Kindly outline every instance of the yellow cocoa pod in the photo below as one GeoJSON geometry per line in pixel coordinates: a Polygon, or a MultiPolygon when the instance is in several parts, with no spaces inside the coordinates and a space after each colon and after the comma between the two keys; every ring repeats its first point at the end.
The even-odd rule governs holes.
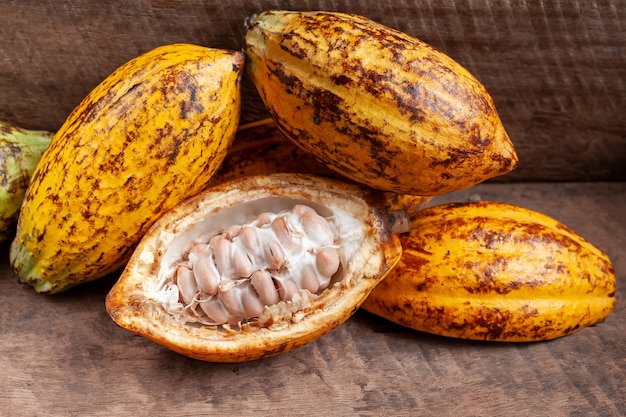
{"type": "Polygon", "coordinates": [[[569,228],[549,216],[511,204],[492,202],[476,202],[435,206],[424,210],[412,221],[410,232],[401,236],[403,255],[399,264],[371,294],[363,305],[365,310],[407,327],[434,334],[459,338],[495,341],[520,342],[547,340],[567,335],[604,320],[613,310],[615,303],[616,275],[606,254],[569,228]]]}
{"type": "MultiPolygon", "coordinates": [[[[350,180],[335,172],[290,141],[277,127],[272,118],[267,118],[240,126],[226,157],[219,169],[210,181],[210,185],[216,185],[220,183],[250,175],[277,173],[299,173],[316,175],[346,181],[350,180]]],[[[390,208],[399,210],[404,209],[411,217],[415,215],[430,202],[431,196],[423,196],[385,192],[384,194],[390,208]]]]}
{"type": "Polygon", "coordinates": [[[285,135],[341,175],[374,188],[404,194],[431,196],[466,188],[485,180],[511,171],[517,165],[517,155],[500,119],[492,99],[482,84],[456,61],[424,42],[360,16],[329,12],[265,11],[252,18],[245,36],[244,50],[247,56],[246,72],[258,91],[268,110],[285,135]]]}
{"type": "Polygon", "coordinates": [[[358,308],[371,290],[400,259],[401,248],[398,236],[394,233],[396,217],[384,207],[384,199],[371,189],[311,175],[280,173],[244,177],[212,187],[189,199],[161,217],[142,239],[119,279],[106,297],[106,309],[117,325],[186,356],[212,362],[242,362],[276,355],[311,342],[347,320],[358,308]]]}
{"type": "Polygon", "coordinates": [[[102,277],[122,267],[145,232],[162,213],[203,189],[224,158],[236,132],[240,110],[240,82],[245,58],[241,52],[213,49],[187,44],[174,44],[159,47],[127,62],[106,78],[76,107],[56,134],[38,164],[26,193],[18,222],[17,233],[10,250],[11,264],[20,280],[31,285],[39,292],[56,293],[80,283],[102,277]]]}

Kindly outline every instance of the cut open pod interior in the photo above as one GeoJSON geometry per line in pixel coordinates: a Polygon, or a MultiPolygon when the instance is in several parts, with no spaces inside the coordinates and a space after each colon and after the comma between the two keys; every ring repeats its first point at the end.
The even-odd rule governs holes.
{"type": "Polygon", "coordinates": [[[358,308],[373,288],[399,260],[402,252],[396,232],[407,226],[406,213],[388,211],[379,192],[333,180],[302,174],[274,174],[242,178],[213,187],[186,201],[160,218],[142,239],[118,281],[107,296],[105,308],[118,325],[184,355],[207,361],[238,362],[276,355],[312,341],[347,320],[358,308]],[[264,284],[257,284],[253,275],[259,271],[265,278],[264,284]],[[243,229],[254,237],[245,242],[243,229]],[[205,272],[208,263],[216,278],[205,272]]]}

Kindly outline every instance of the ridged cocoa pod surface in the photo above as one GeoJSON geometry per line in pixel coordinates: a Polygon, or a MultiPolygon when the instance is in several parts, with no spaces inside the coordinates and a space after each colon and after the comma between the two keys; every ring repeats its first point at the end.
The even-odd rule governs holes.
{"type": "Polygon", "coordinates": [[[159,219],[142,239],[119,279],[106,297],[106,310],[119,326],[186,356],[212,362],[242,362],[277,355],[311,342],[345,321],[355,312],[371,290],[400,259],[401,249],[398,237],[394,232],[395,213],[386,211],[383,199],[370,189],[310,175],[282,173],[244,177],[212,187],[182,203],[159,219]]]}
{"type": "Polygon", "coordinates": [[[612,311],[615,305],[616,276],[610,261],[606,254],[569,228],[552,218],[538,212],[505,203],[489,202],[443,204],[427,208],[411,224],[410,232],[401,236],[403,255],[399,264],[372,292],[362,306],[365,310],[412,329],[450,337],[493,341],[524,342],[547,340],[567,335],[604,320],[612,311]]]}
{"type": "Polygon", "coordinates": [[[431,196],[466,188],[490,178],[508,173],[517,165],[517,155],[496,110],[493,100],[484,87],[473,75],[453,59],[429,45],[406,34],[359,16],[330,12],[265,11],[250,19],[244,46],[247,57],[246,72],[258,91],[268,110],[284,134],[307,152],[341,175],[374,188],[404,194],[431,196]]]}
{"type": "MultiPolygon", "coordinates": [[[[239,126],[235,139],[219,169],[211,179],[210,185],[216,185],[220,183],[246,176],[276,173],[299,173],[316,175],[339,180],[351,182],[352,181],[335,172],[290,141],[278,128],[271,117],[239,126]]],[[[430,202],[431,197],[390,192],[383,192],[390,209],[405,210],[410,217],[414,216],[430,202]]]]}
{"type": "Polygon", "coordinates": [[[120,269],[129,258],[135,246],[150,226],[162,213],[203,189],[224,158],[236,132],[241,104],[240,84],[245,58],[242,52],[213,49],[191,44],[173,44],[158,47],[128,61],[108,76],[81,101],[54,136],[36,167],[25,195],[18,220],[16,236],[10,247],[11,264],[20,281],[33,286],[38,293],[57,293],[83,282],[99,278],[120,269]]]}

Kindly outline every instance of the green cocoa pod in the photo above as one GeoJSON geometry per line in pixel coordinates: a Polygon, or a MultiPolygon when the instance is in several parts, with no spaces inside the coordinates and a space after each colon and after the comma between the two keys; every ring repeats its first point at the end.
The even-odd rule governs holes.
{"type": "Polygon", "coordinates": [[[44,151],[48,146],[54,133],[41,130],[29,130],[0,120],[0,243],[11,240],[15,233],[15,229],[19,212],[24,196],[27,187],[34,170],[44,151]]]}

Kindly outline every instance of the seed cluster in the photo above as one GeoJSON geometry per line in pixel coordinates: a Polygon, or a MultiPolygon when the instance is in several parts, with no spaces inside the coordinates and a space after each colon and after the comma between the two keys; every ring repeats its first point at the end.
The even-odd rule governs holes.
{"type": "Polygon", "coordinates": [[[174,283],[178,288],[179,300],[196,320],[206,324],[236,324],[259,316],[265,307],[284,301],[290,301],[297,292],[303,289],[316,293],[328,287],[334,274],[339,270],[340,262],[337,244],[331,223],[309,206],[298,204],[289,210],[283,210],[277,213],[264,212],[251,222],[243,225],[232,225],[206,242],[195,243],[184,260],[176,268],[174,283]]]}

